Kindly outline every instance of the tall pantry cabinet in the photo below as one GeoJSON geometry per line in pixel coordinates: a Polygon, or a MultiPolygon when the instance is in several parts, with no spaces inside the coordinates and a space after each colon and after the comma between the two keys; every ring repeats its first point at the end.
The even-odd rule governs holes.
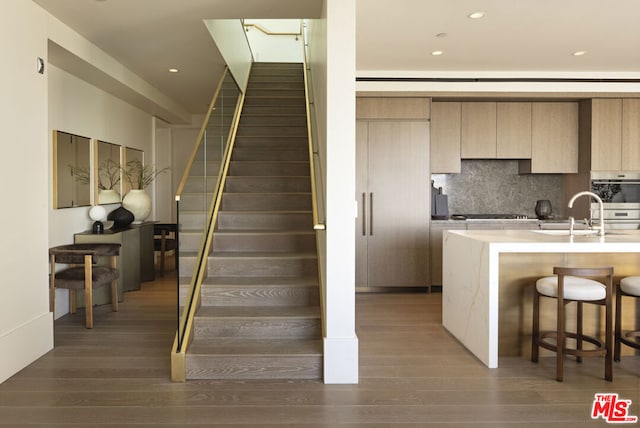
{"type": "Polygon", "coordinates": [[[357,98],[356,149],[356,197],[358,207],[355,231],[356,241],[356,286],[363,289],[374,287],[425,287],[429,286],[429,231],[430,209],[429,154],[429,98],[357,98]]]}

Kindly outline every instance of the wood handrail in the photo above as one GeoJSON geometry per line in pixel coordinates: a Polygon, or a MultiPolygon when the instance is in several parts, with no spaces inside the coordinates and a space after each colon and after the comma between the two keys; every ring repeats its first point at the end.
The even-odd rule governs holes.
{"type": "Polygon", "coordinates": [[[261,26],[262,25],[252,23],[248,24],[243,23],[244,28],[245,26],[245,31],[248,31],[248,27],[252,27],[255,28],[263,33],[267,35],[274,36],[295,36],[297,37],[302,35],[301,32],[272,32],[268,30],[261,26]]]}

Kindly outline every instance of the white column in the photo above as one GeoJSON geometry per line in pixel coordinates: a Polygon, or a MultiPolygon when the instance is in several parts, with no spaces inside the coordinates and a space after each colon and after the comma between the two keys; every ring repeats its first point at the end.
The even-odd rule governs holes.
{"type": "Polygon", "coordinates": [[[354,235],[355,155],[355,0],[325,0],[326,34],[326,209],[327,221],[326,244],[327,248],[326,263],[326,336],[324,342],[324,383],[358,383],[358,339],[355,332],[355,239],[354,235]]]}

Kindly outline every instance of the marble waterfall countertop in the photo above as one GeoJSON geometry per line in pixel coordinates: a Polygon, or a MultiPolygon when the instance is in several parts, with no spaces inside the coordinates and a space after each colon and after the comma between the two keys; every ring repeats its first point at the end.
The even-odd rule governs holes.
{"type": "Polygon", "coordinates": [[[528,328],[523,326],[523,320],[529,319],[521,312],[530,310],[530,302],[522,303],[525,287],[530,287],[537,277],[552,274],[553,266],[587,264],[591,266],[613,265],[616,275],[640,274],[640,231],[610,231],[603,238],[588,230],[578,230],[575,236],[568,236],[568,230],[446,230],[443,235],[443,326],[486,365],[491,368],[498,367],[498,355],[520,355],[524,347],[517,349],[524,341],[528,328]]]}

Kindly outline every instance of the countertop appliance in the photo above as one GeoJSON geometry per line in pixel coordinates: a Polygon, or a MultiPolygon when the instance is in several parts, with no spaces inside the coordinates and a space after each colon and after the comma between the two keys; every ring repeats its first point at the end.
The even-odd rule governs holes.
{"type": "MultiPolygon", "coordinates": [[[[614,229],[636,229],[640,228],[640,172],[592,172],[591,177],[591,191],[596,194],[602,199],[604,206],[604,214],[605,228],[614,229]]],[[[591,220],[595,222],[599,222],[599,207],[597,202],[592,199],[590,206],[590,212],[591,220]]]]}

